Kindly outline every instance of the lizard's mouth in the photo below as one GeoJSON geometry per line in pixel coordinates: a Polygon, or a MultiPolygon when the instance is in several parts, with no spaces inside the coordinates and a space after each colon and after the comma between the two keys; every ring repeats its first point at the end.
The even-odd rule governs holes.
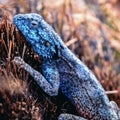
{"type": "Polygon", "coordinates": [[[19,44],[20,47],[17,48],[19,49],[18,52],[19,50],[18,54],[25,59],[26,59],[26,61],[32,60],[31,61],[31,62],[35,62],[33,63],[38,62],[39,62],[40,65],[42,60],[41,58],[33,49],[31,45],[28,43],[26,39],[22,33],[17,27],[16,25],[14,26],[16,35],[15,39],[16,37],[15,42],[19,44]]]}

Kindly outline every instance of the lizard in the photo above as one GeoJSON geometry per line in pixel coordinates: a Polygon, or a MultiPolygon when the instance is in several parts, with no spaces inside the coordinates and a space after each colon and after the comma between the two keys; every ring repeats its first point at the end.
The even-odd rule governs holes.
{"type": "Polygon", "coordinates": [[[90,69],[78,58],[77,58],[75,54],[71,52],[67,46],[64,43],[60,37],[55,31],[43,18],[43,17],[36,13],[27,13],[25,14],[18,14],[14,16],[13,21],[18,30],[22,33],[26,40],[31,46],[41,59],[42,63],[40,66],[42,72],[38,72],[38,71],[34,69],[28,64],[20,57],[19,56],[14,58],[14,62],[22,68],[26,70],[34,79],[37,82],[38,86],[42,88],[47,94],[51,96],[55,96],[58,95],[58,90],[60,89],[65,96],[69,99],[71,103],[75,106],[79,116],[74,115],[67,113],[63,113],[58,116],[58,120],[87,120],[85,119],[94,120],[118,120],[120,119],[117,113],[111,108],[115,108],[112,106],[116,106],[116,107],[119,111],[119,109],[114,101],[109,101],[104,89],[100,83],[90,69]]]}

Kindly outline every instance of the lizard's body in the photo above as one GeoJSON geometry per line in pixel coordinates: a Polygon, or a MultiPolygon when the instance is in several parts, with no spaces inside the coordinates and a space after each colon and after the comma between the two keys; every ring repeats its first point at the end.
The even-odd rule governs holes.
{"type": "MultiPolygon", "coordinates": [[[[35,52],[42,58],[42,65],[40,66],[42,70],[42,74],[38,72],[32,68],[20,58],[15,58],[15,62],[18,64],[21,64],[23,68],[27,71],[33,76],[35,80],[42,89],[51,96],[57,95],[58,93],[58,89],[60,88],[61,90],[69,99],[75,106],[80,116],[81,116],[88,119],[97,120],[116,120],[118,119],[117,115],[113,114],[113,111],[112,111],[110,102],[106,95],[104,90],[101,85],[97,80],[90,70],[67,48],[64,44],[60,38],[50,26],[44,21],[42,17],[37,14],[33,13],[29,14],[22,15],[20,14],[14,17],[14,22],[17,27],[22,33],[25,37],[28,42],[29,43],[30,43],[35,52]]],[[[75,116],[67,114],[62,114],[59,116],[59,120],[72,119],[78,120],[82,120],[82,118],[78,116],[75,116]]]]}

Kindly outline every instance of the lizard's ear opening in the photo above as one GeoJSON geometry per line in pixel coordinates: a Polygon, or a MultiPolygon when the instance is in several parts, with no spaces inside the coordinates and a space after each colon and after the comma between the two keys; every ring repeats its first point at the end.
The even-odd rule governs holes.
{"type": "Polygon", "coordinates": [[[44,44],[45,47],[50,47],[51,45],[49,41],[45,41],[44,44]]]}
{"type": "Polygon", "coordinates": [[[55,49],[56,53],[54,54],[54,58],[59,58],[61,55],[61,50],[64,49],[63,46],[59,45],[61,46],[55,45],[55,49]]]}

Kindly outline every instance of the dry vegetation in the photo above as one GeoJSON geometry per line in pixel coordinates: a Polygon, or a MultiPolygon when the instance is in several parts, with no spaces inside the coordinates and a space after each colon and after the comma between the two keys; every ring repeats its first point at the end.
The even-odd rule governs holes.
{"type": "Polygon", "coordinates": [[[64,95],[60,91],[58,97],[51,97],[45,94],[34,81],[26,72],[15,65],[12,61],[15,56],[20,56],[26,60],[32,67],[40,71],[39,64],[41,64],[40,58],[36,55],[29,45],[25,42],[24,38],[18,30],[15,27],[12,22],[13,14],[22,13],[35,12],[41,14],[55,29],[59,33],[61,37],[69,48],[90,68],[95,74],[105,89],[107,94],[110,99],[116,101],[120,108],[120,93],[119,95],[120,87],[120,38],[119,34],[120,30],[118,26],[120,25],[119,2],[119,0],[109,0],[111,1],[103,0],[98,0],[98,2],[95,0],[87,0],[83,1],[75,0],[57,0],[59,1],[50,0],[49,4],[47,0],[20,0],[16,1],[4,0],[5,4],[0,4],[0,68],[0,120],[5,120],[7,119],[12,120],[16,119],[23,120],[42,120],[40,119],[49,120],[56,120],[59,114],[65,112],[77,114],[74,108],[64,95]]]}

